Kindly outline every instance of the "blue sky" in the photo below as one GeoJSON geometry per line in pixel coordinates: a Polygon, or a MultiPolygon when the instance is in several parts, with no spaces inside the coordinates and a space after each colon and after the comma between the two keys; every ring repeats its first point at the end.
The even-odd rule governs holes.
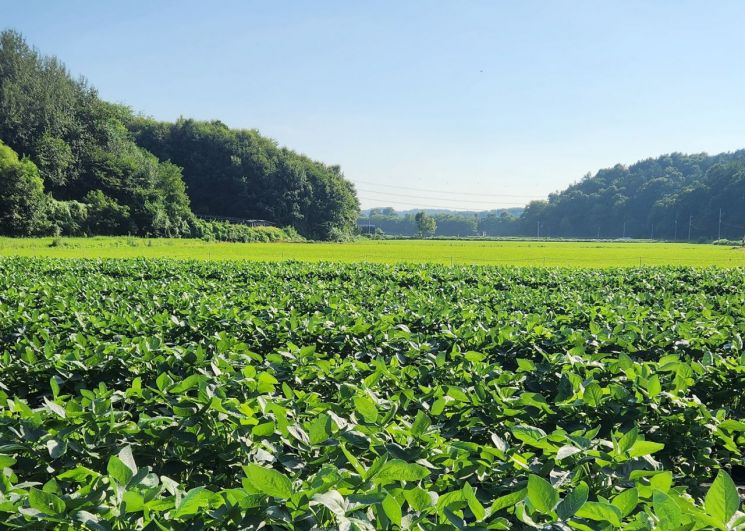
{"type": "Polygon", "coordinates": [[[629,1],[620,2],[540,1],[219,1],[0,1],[0,28],[15,28],[44,53],[58,55],[75,75],[85,75],[105,99],[121,102],[157,119],[174,120],[180,116],[220,120],[235,128],[255,128],[291,148],[329,163],[340,164],[348,178],[357,184],[363,206],[439,207],[484,209],[519,205],[557,190],[597,169],[674,151],[715,153],[745,147],[745,2],[629,1]]]}

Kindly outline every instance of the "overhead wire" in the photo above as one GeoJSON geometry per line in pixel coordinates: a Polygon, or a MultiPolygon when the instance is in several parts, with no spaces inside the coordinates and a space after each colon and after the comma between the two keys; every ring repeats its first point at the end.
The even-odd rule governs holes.
{"type": "MultiPolygon", "coordinates": [[[[378,201],[379,200],[383,200],[405,198],[409,198],[421,201],[444,201],[451,202],[454,204],[470,204],[483,205],[491,203],[497,203],[497,201],[481,200],[481,201],[457,198],[453,199],[414,195],[410,194],[387,193],[364,189],[359,189],[360,195],[367,196],[371,199],[378,201]],[[370,194],[377,197],[369,197],[370,194]]],[[[519,206],[524,206],[525,202],[508,202],[500,201],[499,203],[504,205],[519,206]]]]}
{"type": "Polygon", "coordinates": [[[419,188],[395,185],[391,185],[367,181],[361,181],[357,180],[353,182],[368,186],[386,188],[398,189],[411,191],[428,193],[445,194],[449,196],[458,195],[481,197],[506,197],[515,198],[540,199],[547,197],[543,195],[515,194],[475,193],[477,192],[462,192],[450,190],[435,190],[427,188],[419,188]]]}

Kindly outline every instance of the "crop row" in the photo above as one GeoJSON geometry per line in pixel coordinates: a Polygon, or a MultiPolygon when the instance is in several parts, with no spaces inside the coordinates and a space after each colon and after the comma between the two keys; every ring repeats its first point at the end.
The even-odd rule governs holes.
{"type": "Polygon", "coordinates": [[[678,268],[582,270],[377,265],[239,264],[156,261],[71,261],[8,259],[0,261],[0,526],[25,528],[156,529],[250,528],[264,525],[292,529],[477,528],[551,527],[555,529],[693,529],[743,526],[737,484],[745,482],[742,448],[745,441],[745,362],[742,337],[745,332],[745,271],[678,268]]]}

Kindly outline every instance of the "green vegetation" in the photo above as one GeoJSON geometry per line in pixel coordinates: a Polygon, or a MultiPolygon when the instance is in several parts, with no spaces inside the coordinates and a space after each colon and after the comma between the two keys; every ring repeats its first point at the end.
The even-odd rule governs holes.
{"type": "MultiPolygon", "coordinates": [[[[333,243],[275,243],[271,245],[227,243],[188,239],[155,239],[97,237],[93,238],[34,238],[24,239],[0,238],[0,256],[40,256],[64,258],[130,258],[134,257],[226,260],[361,262],[386,263],[409,262],[413,263],[540,266],[587,267],[637,267],[641,265],[675,265],[732,267],[745,266],[745,252],[742,248],[719,245],[605,242],[494,241],[432,240],[364,240],[341,244],[333,243]]],[[[293,234],[286,234],[281,240],[293,239],[293,234]]],[[[267,241],[258,236],[252,241],[267,241]]]]}
{"type": "Polygon", "coordinates": [[[354,529],[513,528],[519,526],[559,529],[736,529],[745,522],[736,486],[745,480],[742,450],[745,446],[744,269],[645,268],[602,271],[516,268],[148,261],[69,261],[15,258],[0,261],[0,526],[40,529],[220,529],[231,528],[354,529]]]}
{"type": "Polygon", "coordinates": [[[430,237],[434,235],[437,228],[437,224],[434,218],[422,211],[415,215],[415,220],[417,227],[419,237],[430,237]]]}
{"type": "Polygon", "coordinates": [[[321,240],[343,240],[355,231],[359,208],[355,191],[350,182],[346,181],[339,166],[327,166],[277,146],[276,142],[262,136],[256,131],[232,130],[220,122],[199,122],[191,120],[180,120],[174,124],[162,123],[139,117],[131,117],[127,123],[137,143],[163,160],[169,160],[183,168],[184,178],[194,212],[198,214],[228,216],[249,219],[266,219],[282,226],[292,226],[305,237],[321,240]]]}
{"type": "MultiPolygon", "coordinates": [[[[547,201],[532,201],[519,214],[505,210],[494,212],[431,212],[437,224],[437,235],[462,236],[481,234],[492,236],[543,236],[570,238],[654,238],[667,240],[700,242],[721,239],[742,240],[745,230],[745,150],[711,156],[701,154],[687,155],[676,153],[638,162],[630,166],[619,165],[598,171],[594,176],[588,174],[579,182],[558,193],[550,194],[547,201]]],[[[392,208],[380,208],[359,219],[360,226],[373,225],[387,234],[412,236],[418,232],[416,222],[412,213],[398,213],[392,208]]]]}
{"type": "Polygon", "coordinates": [[[710,241],[722,238],[742,240],[745,228],[745,149],[734,152],[710,156],[703,154],[687,155],[676,153],[638,162],[630,166],[617,165],[590,175],[559,193],[550,195],[548,202],[531,202],[520,218],[527,233],[535,233],[536,224],[540,222],[543,235],[570,237],[606,237],[657,238],[684,241],[690,239],[694,241],[710,241]]]}
{"type": "MultiPolygon", "coordinates": [[[[39,234],[72,235],[92,234],[179,237],[203,236],[205,223],[198,223],[189,205],[199,214],[268,220],[277,226],[290,226],[306,237],[317,239],[346,239],[353,233],[359,209],[355,191],[337,166],[327,166],[283,148],[254,131],[233,131],[218,122],[179,121],[175,124],[164,124],[134,115],[129,108],[104,102],[84,80],[73,80],[62,63],[53,57],[45,57],[29,46],[17,32],[0,32],[0,234],[25,236],[39,234]]],[[[205,230],[217,236],[226,232],[222,227],[205,230]]]]}

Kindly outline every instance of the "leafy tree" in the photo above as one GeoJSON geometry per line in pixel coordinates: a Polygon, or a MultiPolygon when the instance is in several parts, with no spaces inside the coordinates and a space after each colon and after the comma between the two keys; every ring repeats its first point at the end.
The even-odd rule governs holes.
{"type": "Polygon", "coordinates": [[[434,218],[433,218],[422,211],[416,214],[415,219],[417,226],[418,231],[420,236],[424,237],[428,237],[433,236],[437,228],[437,224],[434,218]]]}
{"type": "Polygon", "coordinates": [[[9,147],[0,142],[0,232],[7,235],[20,236],[26,236],[31,235],[42,229],[44,221],[45,197],[43,189],[43,182],[35,165],[28,159],[19,159],[17,154],[9,147]]]}
{"type": "Polygon", "coordinates": [[[256,130],[235,130],[218,121],[206,122],[182,119],[174,123],[163,123],[140,117],[132,117],[127,124],[138,144],[157,155],[162,160],[169,160],[183,168],[183,173],[192,207],[197,214],[268,220],[283,226],[293,226],[304,236],[316,239],[343,239],[353,234],[359,212],[359,205],[354,188],[344,177],[339,167],[326,165],[284,148],[280,148],[275,141],[262,136],[256,130]]]}

